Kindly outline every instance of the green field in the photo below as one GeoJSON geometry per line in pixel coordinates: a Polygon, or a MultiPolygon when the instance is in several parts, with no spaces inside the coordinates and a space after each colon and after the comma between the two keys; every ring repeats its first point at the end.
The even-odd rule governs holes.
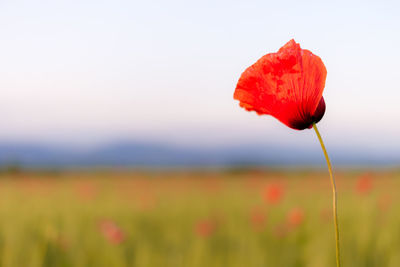
{"type": "MultiPolygon", "coordinates": [[[[77,171],[45,173],[33,172],[4,173],[0,175],[0,266],[28,267],[33,266],[141,266],[145,267],[180,266],[185,267],[238,266],[295,266],[324,267],[335,266],[335,252],[331,205],[331,191],[328,174],[324,171],[291,170],[181,171],[160,171],[77,171]]],[[[400,266],[400,208],[397,204],[400,200],[400,171],[338,171],[336,175],[339,193],[339,217],[342,239],[342,256],[343,266],[354,267],[371,267],[400,266]]]]}

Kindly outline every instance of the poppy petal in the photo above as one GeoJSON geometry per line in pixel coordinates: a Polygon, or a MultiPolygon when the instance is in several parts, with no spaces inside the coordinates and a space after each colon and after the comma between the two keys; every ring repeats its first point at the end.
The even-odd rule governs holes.
{"type": "Polygon", "coordinates": [[[264,56],[243,72],[239,80],[234,94],[234,98],[240,101],[240,106],[249,111],[255,111],[260,115],[264,114],[271,115],[290,127],[299,130],[309,128],[323,117],[325,110],[325,103],[322,97],[324,87],[327,73],[325,66],[320,58],[307,50],[301,49],[299,44],[292,40],[286,44],[276,53],[271,53],[264,56]]]}

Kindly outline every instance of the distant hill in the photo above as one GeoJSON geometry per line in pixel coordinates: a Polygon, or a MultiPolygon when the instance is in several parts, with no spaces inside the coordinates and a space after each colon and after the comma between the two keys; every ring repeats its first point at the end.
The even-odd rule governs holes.
{"type": "MultiPolygon", "coordinates": [[[[299,147],[283,147],[275,145],[239,145],[227,147],[204,148],[186,147],[179,147],[167,144],[159,143],[126,141],[105,145],[97,148],[84,151],[77,149],[44,144],[0,143],[0,166],[17,165],[27,167],[41,167],[118,166],[196,166],[266,165],[321,165],[325,164],[322,153],[318,146],[312,149],[299,147]]],[[[384,155],[361,150],[350,150],[334,148],[329,151],[335,164],[346,165],[394,165],[400,162],[400,155],[395,155],[388,154],[384,155]]]]}

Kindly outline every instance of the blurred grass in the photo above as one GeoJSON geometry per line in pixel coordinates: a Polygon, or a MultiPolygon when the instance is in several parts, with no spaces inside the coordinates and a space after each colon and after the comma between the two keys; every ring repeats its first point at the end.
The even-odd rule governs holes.
{"type": "MultiPolygon", "coordinates": [[[[285,171],[242,170],[225,172],[211,171],[126,171],[60,172],[48,173],[30,172],[4,173],[0,175],[0,266],[156,266],[200,266],[295,266],[324,267],[335,266],[334,251],[334,238],[331,211],[331,192],[328,173],[324,171],[291,170],[285,171]]],[[[341,171],[336,173],[339,192],[339,216],[342,238],[343,266],[400,267],[400,212],[399,201],[400,171],[341,171]]]]}

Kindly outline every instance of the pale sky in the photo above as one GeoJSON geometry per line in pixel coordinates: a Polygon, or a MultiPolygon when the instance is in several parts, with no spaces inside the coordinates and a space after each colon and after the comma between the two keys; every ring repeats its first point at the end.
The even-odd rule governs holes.
{"type": "Polygon", "coordinates": [[[290,129],[268,116],[259,117],[240,108],[232,96],[237,81],[242,71],[264,54],[276,51],[293,37],[303,47],[320,56],[327,67],[328,74],[324,96],[327,106],[326,113],[320,124],[320,129],[328,145],[341,147],[364,146],[374,149],[400,149],[400,85],[398,81],[400,74],[400,3],[385,1],[256,1],[161,1],[80,1],[0,0],[0,140],[60,142],[83,144],[101,143],[116,139],[156,139],[180,144],[215,145],[229,145],[233,143],[315,144],[316,140],[313,132],[307,130],[300,132],[290,129]]]}

